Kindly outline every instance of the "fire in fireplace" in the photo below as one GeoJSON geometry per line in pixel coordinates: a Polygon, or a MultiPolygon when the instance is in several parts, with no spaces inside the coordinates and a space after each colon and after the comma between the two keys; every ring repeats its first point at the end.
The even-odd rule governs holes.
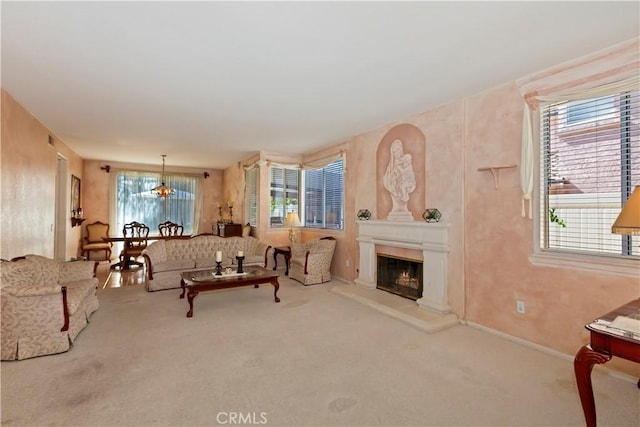
{"type": "Polygon", "coordinates": [[[411,299],[416,300],[422,297],[423,285],[423,264],[421,261],[378,254],[377,257],[377,288],[411,299]]]}

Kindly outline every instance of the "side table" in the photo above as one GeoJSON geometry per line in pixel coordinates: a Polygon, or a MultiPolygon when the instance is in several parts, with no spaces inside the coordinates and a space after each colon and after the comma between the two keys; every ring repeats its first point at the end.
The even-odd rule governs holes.
{"type": "MultiPolygon", "coordinates": [[[[591,374],[594,364],[604,364],[614,356],[640,363],[640,332],[637,328],[637,323],[640,319],[640,298],[626,304],[586,325],[586,327],[590,332],[590,343],[582,347],[575,356],[574,363],[575,376],[587,426],[596,427],[596,412],[591,379],[591,374]]],[[[640,380],[637,386],[640,387],[640,380]]]]}
{"type": "Polygon", "coordinates": [[[279,247],[274,247],[274,251],[273,255],[275,264],[273,270],[277,270],[277,255],[280,254],[284,255],[285,261],[285,275],[289,276],[288,275],[289,271],[289,267],[291,255],[291,248],[288,246],[281,246],[279,247]]]}
{"type": "Polygon", "coordinates": [[[242,233],[243,225],[241,224],[228,223],[228,224],[221,223],[217,224],[218,230],[218,236],[227,238],[230,237],[241,237],[242,233]]]}

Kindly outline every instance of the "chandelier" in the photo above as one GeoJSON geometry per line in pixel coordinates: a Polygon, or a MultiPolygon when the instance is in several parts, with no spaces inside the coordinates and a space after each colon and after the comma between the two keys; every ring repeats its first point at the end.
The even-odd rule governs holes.
{"type": "Polygon", "coordinates": [[[167,197],[175,193],[175,189],[165,185],[164,173],[165,167],[165,159],[166,155],[164,154],[160,156],[162,156],[162,176],[161,185],[153,188],[151,192],[161,198],[167,197]]]}

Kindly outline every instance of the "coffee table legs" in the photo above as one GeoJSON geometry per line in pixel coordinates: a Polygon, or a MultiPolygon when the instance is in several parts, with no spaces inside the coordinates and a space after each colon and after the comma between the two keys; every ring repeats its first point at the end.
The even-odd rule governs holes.
{"type": "MultiPolygon", "coordinates": [[[[186,291],[187,298],[189,303],[189,310],[187,313],[186,317],[190,318],[193,317],[193,301],[200,292],[193,287],[187,286],[185,282],[181,281],[182,292],[179,298],[183,299],[186,291]]],[[[267,282],[274,286],[274,301],[279,304],[280,298],[276,295],[279,289],[279,285],[278,278],[274,277],[267,282]]],[[[254,284],[254,288],[259,288],[259,284],[254,284]]],[[[208,290],[214,290],[213,288],[208,290]]]]}
{"type": "Polygon", "coordinates": [[[193,302],[194,298],[198,295],[198,291],[197,291],[192,288],[190,288],[187,294],[187,298],[189,303],[189,311],[188,311],[186,316],[189,318],[193,316],[193,302]]]}
{"type": "Polygon", "coordinates": [[[276,303],[280,303],[280,299],[277,295],[277,293],[279,289],[279,284],[277,276],[271,283],[274,287],[274,299],[276,303]]]}
{"type": "MultiPolygon", "coordinates": [[[[280,298],[277,295],[277,293],[279,289],[279,284],[277,276],[276,278],[275,278],[268,283],[271,283],[274,287],[274,300],[276,303],[280,302],[280,298]]],[[[255,288],[259,288],[259,284],[255,284],[254,287],[255,288]]]]}
{"type": "Polygon", "coordinates": [[[186,284],[184,280],[181,280],[181,287],[182,291],[179,297],[180,299],[184,299],[186,292],[186,284]]]}

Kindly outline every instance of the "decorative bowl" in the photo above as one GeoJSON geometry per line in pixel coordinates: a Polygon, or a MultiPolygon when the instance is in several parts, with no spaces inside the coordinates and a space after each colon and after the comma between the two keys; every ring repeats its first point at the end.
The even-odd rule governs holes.
{"type": "Polygon", "coordinates": [[[441,215],[440,211],[438,209],[432,208],[434,209],[426,209],[423,214],[422,216],[425,221],[429,223],[438,222],[440,221],[441,215]]]}
{"type": "Polygon", "coordinates": [[[371,217],[371,213],[370,211],[366,209],[361,209],[363,210],[358,211],[357,216],[360,220],[367,220],[371,217]]]}

